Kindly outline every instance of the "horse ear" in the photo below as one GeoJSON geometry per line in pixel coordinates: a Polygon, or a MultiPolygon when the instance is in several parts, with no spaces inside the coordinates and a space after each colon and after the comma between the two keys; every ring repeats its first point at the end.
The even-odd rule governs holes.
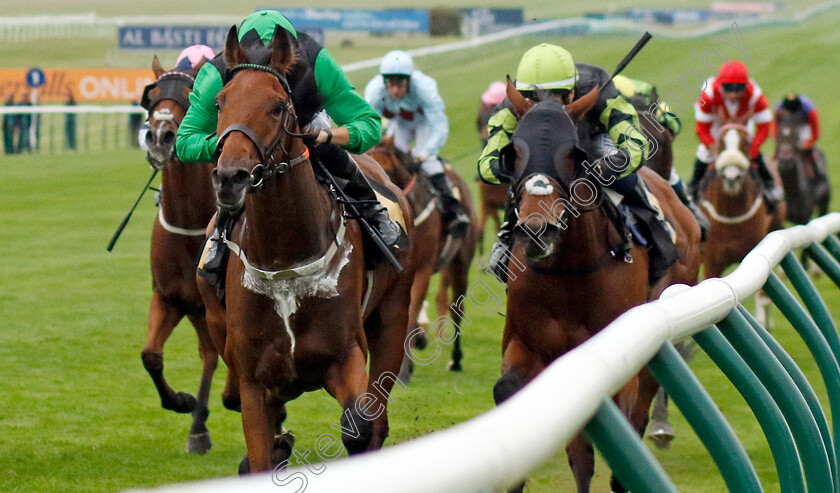
{"type": "Polygon", "coordinates": [[[599,90],[597,87],[577,100],[565,106],[567,112],[574,122],[578,122],[596,103],[599,94],[599,90]]]}
{"type": "Polygon", "coordinates": [[[157,56],[154,56],[154,58],[152,64],[152,69],[154,73],[156,79],[158,79],[164,72],[164,71],[157,56]]]}
{"type": "Polygon", "coordinates": [[[506,94],[513,106],[515,116],[520,119],[534,105],[533,101],[527,100],[515,87],[513,82],[508,75],[507,80],[506,94]]]}
{"type": "Polygon", "coordinates": [[[296,53],[292,45],[292,36],[286,29],[279,25],[275,27],[273,38],[272,54],[270,60],[270,66],[281,73],[285,74],[297,61],[296,53]]]}
{"type": "Polygon", "coordinates": [[[234,67],[242,63],[247,63],[247,56],[241,47],[238,38],[236,25],[231,27],[227,36],[224,53],[225,60],[229,67],[234,67]]]}

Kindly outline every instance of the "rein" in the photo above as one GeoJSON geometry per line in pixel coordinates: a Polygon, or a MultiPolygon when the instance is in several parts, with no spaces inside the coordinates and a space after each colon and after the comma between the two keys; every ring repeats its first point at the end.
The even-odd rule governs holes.
{"type": "MultiPolygon", "coordinates": [[[[276,161],[275,154],[278,149],[287,156],[285,136],[303,138],[307,135],[289,131],[288,126],[298,126],[298,120],[293,107],[289,85],[285,77],[273,68],[261,65],[245,63],[233,67],[232,72],[244,69],[256,69],[270,73],[278,79],[289,96],[283,101],[282,116],[279,120],[277,132],[268,146],[264,146],[256,133],[245,124],[235,123],[227,127],[218,137],[217,154],[221,153],[225,138],[232,132],[240,132],[249,138],[257,151],[261,162],[257,163],[250,171],[249,194],[260,190],[267,178],[285,173],[295,166],[308,160],[310,156],[307,146],[303,153],[287,161],[276,161]]],[[[325,252],[315,260],[296,267],[273,271],[258,268],[250,263],[240,245],[227,238],[227,234],[223,230],[221,238],[227,247],[239,258],[247,272],[255,277],[267,280],[275,280],[292,279],[315,274],[322,271],[332,261],[343,242],[346,230],[346,221],[342,218],[334,238],[325,252]]]]}

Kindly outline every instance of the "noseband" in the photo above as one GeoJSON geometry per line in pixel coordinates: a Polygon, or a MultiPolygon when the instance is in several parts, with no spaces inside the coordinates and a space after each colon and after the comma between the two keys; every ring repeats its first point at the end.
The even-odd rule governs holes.
{"type": "Polygon", "coordinates": [[[284,156],[289,154],[287,147],[288,141],[285,136],[304,138],[306,134],[292,132],[289,128],[293,128],[298,125],[298,122],[291,99],[291,90],[287,80],[281,73],[271,67],[247,63],[238,65],[231,69],[233,73],[245,69],[253,69],[265,71],[275,76],[281,84],[288,95],[282,102],[282,115],[278,122],[278,131],[268,146],[264,146],[260,138],[246,125],[242,123],[235,123],[228,126],[218,137],[217,156],[221,154],[225,139],[232,132],[241,132],[251,140],[258,154],[259,161],[250,171],[249,193],[253,193],[262,187],[266,178],[284,173],[309,158],[309,152],[307,148],[302,154],[288,161],[276,161],[275,153],[279,148],[284,156]]]}
{"type": "MultiPolygon", "coordinates": [[[[185,112],[189,109],[190,104],[188,96],[184,94],[184,89],[193,87],[195,80],[193,76],[187,73],[178,71],[170,71],[159,75],[157,81],[145,87],[140,104],[156,122],[162,122],[161,125],[173,125],[176,134],[181,121],[177,120],[166,107],[161,111],[154,110],[163,100],[171,100],[183,108],[185,112]],[[154,88],[159,88],[160,92],[152,99],[149,95],[154,88]]],[[[153,157],[148,152],[146,158],[153,169],[159,170],[174,157],[174,146],[168,159],[161,162],[153,157]]]]}

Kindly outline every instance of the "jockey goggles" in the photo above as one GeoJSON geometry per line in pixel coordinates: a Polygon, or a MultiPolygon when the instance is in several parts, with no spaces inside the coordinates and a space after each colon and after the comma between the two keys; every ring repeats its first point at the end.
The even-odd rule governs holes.
{"type": "Polygon", "coordinates": [[[733,93],[738,93],[746,91],[746,84],[742,83],[723,83],[722,86],[722,90],[726,92],[733,93]]]}

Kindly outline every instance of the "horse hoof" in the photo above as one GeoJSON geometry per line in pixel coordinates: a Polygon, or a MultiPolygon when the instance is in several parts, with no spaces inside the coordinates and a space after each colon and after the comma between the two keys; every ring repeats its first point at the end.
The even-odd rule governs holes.
{"type": "Polygon", "coordinates": [[[163,403],[162,405],[164,409],[171,410],[177,413],[191,413],[197,408],[197,401],[193,395],[183,392],[177,392],[172,401],[168,403],[163,403]]]}
{"type": "Polygon", "coordinates": [[[425,332],[418,335],[414,338],[414,344],[417,349],[422,350],[426,348],[428,344],[428,338],[425,332]]]}
{"type": "Polygon", "coordinates": [[[668,449],[672,440],[676,437],[673,428],[667,423],[662,423],[660,424],[655,424],[650,430],[649,437],[657,448],[661,450],[668,449]]]}
{"type": "Polygon", "coordinates": [[[247,453],[240,463],[239,467],[238,468],[238,473],[240,476],[249,475],[250,473],[250,465],[247,453]]]}
{"type": "Polygon", "coordinates": [[[193,434],[189,434],[186,450],[188,453],[195,454],[204,455],[211,449],[212,445],[211,438],[209,432],[203,432],[205,433],[193,434]]]}
{"type": "Polygon", "coordinates": [[[452,372],[459,372],[463,371],[462,364],[461,366],[460,361],[449,361],[449,362],[447,366],[448,370],[452,372]]]}

